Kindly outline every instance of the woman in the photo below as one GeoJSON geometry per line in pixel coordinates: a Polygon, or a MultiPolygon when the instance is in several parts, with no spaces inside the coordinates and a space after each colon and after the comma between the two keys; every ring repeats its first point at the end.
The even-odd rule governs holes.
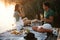
{"type": "Polygon", "coordinates": [[[15,12],[14,16],[16,19],[16,27],[19,32],[21,28],[22,30],[22,28],[24,25],[24,23],[22,17],[26,16],[24,14],[20,12],[21,9],[19,4],[16,4],[15,8],[15,12]]]}

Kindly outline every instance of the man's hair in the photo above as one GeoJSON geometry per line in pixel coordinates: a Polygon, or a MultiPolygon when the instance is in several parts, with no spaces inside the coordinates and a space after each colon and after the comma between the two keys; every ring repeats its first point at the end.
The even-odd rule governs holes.
{"type": "Polygon", "coordinates": [[[48,2],[43,2],[44,5],[50,7],[50,3],[48,2]]]}

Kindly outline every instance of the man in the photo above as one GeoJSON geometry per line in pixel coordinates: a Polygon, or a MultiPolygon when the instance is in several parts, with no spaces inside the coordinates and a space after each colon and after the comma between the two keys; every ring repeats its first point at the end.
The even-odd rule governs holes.
{"type": "MultiPolygon", "coordinates": [[[[39,25],[38,27],[32,27],[33,30],[41,33],[51,33],[54,31],[51,29],[52,25],[50,24],[53,24],[54,17],[54,13],[53,10],[50,9],[50,4],[48,2],[44,2],[43,4],[44,14],[44,18],[42,18],[42,21],[44,21],[44,23],[39,29],[39,25]],[[44,26],[45,25],[47,26],[44,26]]],[[[47,35],[48,34],[46,34],[46,35],[47,35]]]]}
{"type": "Polygon", "coordinates": [[[43,3],[44,15],[43,21],[46,23],[48,23],[53,24],[54,16],[54,11],[50,9],[50,4],[48,2],[44,2],[46,3],[43,3]]]}
{"type": "MultiPolygon", "coordinates": [[[[44,14],[44,18],[42,19],[45,23],[52,24],[54,19],[54,13],[50,8],[50,4],[48,2],[44,2],[46,3],[43,3],[44,14]]],[[[42,29],[36,31],[47,32],[51,33],[52,31],[49,29],[40,28],[42,29]]],[[[35,27],[33,27],[33,31],[34,29],[35,27]]],[[[36,28],[36,29],[37,29],[38,28],[36,28]]]]}

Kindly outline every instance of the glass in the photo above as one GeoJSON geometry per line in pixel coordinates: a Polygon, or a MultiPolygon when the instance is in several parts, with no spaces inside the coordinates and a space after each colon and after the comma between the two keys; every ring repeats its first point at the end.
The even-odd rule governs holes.
{"type": "Polygon", "coordinates": [[[42,22],[40,21],[36,22],[32,22],[31,25],[32,26],[41,26],[42,24],[42,22]]]}
{"type": "Polygon", "coordinates": [[[40,14],[41,21],[43,21],[43,14],[40,14]]]}

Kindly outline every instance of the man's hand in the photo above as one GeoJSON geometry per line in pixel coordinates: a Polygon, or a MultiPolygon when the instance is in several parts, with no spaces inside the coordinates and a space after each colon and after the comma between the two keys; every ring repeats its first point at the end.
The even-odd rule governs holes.
{"type": "Polygon", "coordinates": [[[48,18],[44,18],[44,21],[50,23],[52,23],[54,19],[54,18],[55,17],[51,16],[47,19],[48,18]]]}

